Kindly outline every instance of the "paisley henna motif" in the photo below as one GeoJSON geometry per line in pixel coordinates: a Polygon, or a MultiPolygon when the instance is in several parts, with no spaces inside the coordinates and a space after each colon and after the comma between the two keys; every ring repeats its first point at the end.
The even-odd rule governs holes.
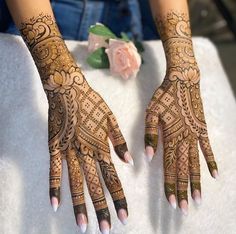
{"type": "Polygon", "coordinates": [[[164,164],[165,192],[167,200],[171,194],[177,195],[179,204],[181,200],[188,200],[187,193],[188,181],[190,175],[191,190],[201,190],[200,181],[200,170],[198,146],[199,141],[207,162],[210,172],[217,168],[209,141],[200,92],[200,73],[194,56],[190,28],[189,18],[186,14],[171,12],[163,19],[156,18],[157,26],[162,40],[167,62],[167,72],[164,81],[154,94],[150,102],[146,111],[145,146],[152,146],[156,152],[157,140],[157,132],[158,122],[162,126],[164,141],[164,164]]]}
{"type": "Polygon", "coordinates": [[[89,192],[93,202],[99,222],[104,219],[110,223],[110,216],[99,175],[96,161],[100,167],[104,180],[113,199],[116,210],[122,208],[127,210],[127,204],[121,184],[114,166],[111,159],[108,141],[108,135],[112,136],[114,147],[119,157],[124,160],[124,154],[128,151],[126,143],[113,114],[100,95],[89,86],[82,73],[69,52],[61,36],[54,19],[48,15],[41,14],[37,17],[33,18],[26,22],[22,23],[20,30],[23,37],[33,57],[41,78],[43,86],[49,102],[48,120],[50,161],[50,197],[56,196],[60,204],[60,190],[62,167],[62,158],[66,159],[68,167],[71,194],[74,208],[75,218],[80,213],[87,214],[84,197],[83,186],[83,174],[85,177],[89,192]]]}

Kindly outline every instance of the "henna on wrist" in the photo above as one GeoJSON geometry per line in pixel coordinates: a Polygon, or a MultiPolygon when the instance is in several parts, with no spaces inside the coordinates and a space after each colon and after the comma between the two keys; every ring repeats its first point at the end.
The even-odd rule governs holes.
{"type": "Polygon", "coordinates": [[[158,30],[160,34],[165,52],[167,64],[167,77],[172,80],[179,79],[183,81],[197,83],[199,80],[199,71],[196,60],[194,56],[193,47],[191,36],[190,24],[188,15],[183,13],[169,12],[165,19],[158,20],[156,17],[156,22],[158,30]]]}

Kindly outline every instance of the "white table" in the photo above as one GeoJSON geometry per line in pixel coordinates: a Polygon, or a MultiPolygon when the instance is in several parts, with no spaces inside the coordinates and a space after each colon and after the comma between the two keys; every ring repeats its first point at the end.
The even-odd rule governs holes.
{"type": "MultiPolygon", "coordinates": [[[[157,155],[149,166],[144,160],[143,151],[144,113],[147,104],[155,89],[162,81],[165,71],[165,61],[162,46],[160,41],[145,42],[144,63],[136,79],[125,81],[118,78],[111,77],[108,70],[93,70],[86,63],[87,50],[86,43],[71,41],[66,42],[69,48],[82,68],[89,83],[102,95],[117,117],[135,160],[135,168],[121,162],[114,153],[111,153],[126,194],[130,213],[128,224],[124,227],[118,220],[110,197],[106,189],[112,222],[112,234],[146,234],[159,233],[170,234],[174,233],[189,234],[232,234],[236,233],[236,107],[234,97],[216,50],[212,43],[206,39],[200,38],[194,38],[195,53],[201,70],[201,88],[211,141],[219,168],[220,179],[216,181],[210,177],[205,161],[201,154],[202,190],[203,200],[201,206],[197,207],[189,196],[189,213],[188,217],[183,217],[179,209],[173,210],[166,201],[163,190],[162,149],[160,145],[157,155]]],[[[0,234],[67,234],[79,233],[75,222],[70,195],[66,163],[63,164],[62,205],[55,214],[49,204],[48,187],[49,157],[47,145],[47,102],[38,73],[31,57],[21,37],[0,34],[0,136],[0,234]]],[[[93,234],[99,233],[94,210],[86,188],[86,196],[89,219],[89,225],[87,233],[93,234]]]]}

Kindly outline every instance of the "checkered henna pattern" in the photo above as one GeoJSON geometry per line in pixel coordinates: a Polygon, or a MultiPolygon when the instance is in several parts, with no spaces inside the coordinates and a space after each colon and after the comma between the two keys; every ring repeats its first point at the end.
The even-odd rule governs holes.
{"type": "Polygon", "coordinates": [[[167,62],[167,72],[164,81],[154,94],[146,110],[145,146],[152,146],[155,152],[157,147],[157,128],[159,123],[162,126],[164,143],[164,176],[165,180],[164,184],[167,200],[171,194],[177,195],[179,203],[183,199],[187,200],[187,189],[190,176],[192,194],[195,189],[201,191],[200,180],[200,170],[198,144],[199,142],[211,173],[217,167],[209,141],[200,92],[200,73],[194,56],[191,35],[189,19],[188,15],[174,12],[169,12],[165,19],[156,18],[156,23],[162,40],[167,62]]]}
{"type": "Polygon", "coordinates": [[[127,205],[124,193],[119,179],[110,155],[110,151],[108,141],[108,136],[112,137],[115,150],[119,157],[124,160],[124,153],[128,151],[126,143],[117,123],[116,119],[111,111],[100,95],[90,87],[80,69],[75,62],[68,50],[56,25],[55,19],[48,15],[40,14],[40,15],[21,24],[20,31],[32,55],[39,72],[49,103],[48,120],[50,163],[50,197],[57,197],[60,204],[60,193],[62,166],[63,158],[67,161],[69,175],[71,195],[72,196],[75,218],[80,213],[87,215],[85,203],[83,184],[83,177],[84,177],[97,214],[98,221],[106,220],[110,223],[110,215],[98,171],[99,166],[105,183],[113,199],[117,213],[120,208],[127,210],[127,205]]]}

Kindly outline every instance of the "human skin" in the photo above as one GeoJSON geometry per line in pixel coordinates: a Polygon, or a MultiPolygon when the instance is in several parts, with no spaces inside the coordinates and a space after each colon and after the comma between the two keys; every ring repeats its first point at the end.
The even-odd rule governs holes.
{"type": "Polygon", "coordinates": [[[63,159],[67,162],[71,193],[76,221],[82,232],[86,231],[88,220],[83,187],[83,178],[84,176],[97,216],[101,233],[109,233],[111,224],[109,211],[100,178],[97,165],[99,165],[105,183],[112,197],[117,214],[123,224],[127,223],[128,211],[125,195],[110,155],[110,151],[108,141],[109,137],[119,158],[126,163],[133,164],[133,160],[129,152],[124,138],[120,130],[115,117],[110,109],[99,94],[90,87],[83,74],[68,50],[59,31],[53,15],[49,0],[8,0],[7,3],[12,16],[16,25],[19,29],[36,65],[46,94],[48,99],[49,108],[48,115],[48,134],[50,158],[50,167],[49,180],[50,188],[49,192],[52,205],[55,211],[60,203],[60,194],[62,167],[63,159]]]}
{"type": "Polygon", "coordinates": [[[192,42],[187,0],[150,0],[152,14],[154,19],[162,41],[166,59],[166,74],[164,80],[159,88],[155,92],[146,110],[145,145],[147,159],[150,162],[157,148],[158,130],[158,125],[160,125],[163,132],[164,156],[164,185],[166,197],[172,206],[176,209],[176,197],[177,195],[178,205],[186,216],[188,212],[188,198],[187,194],[188,182],[190,178],[192,198],[199,204],[201,200],[200,167],[199,160],[198,141],[205,158],[212,177],[217,178],[218,174],[218,170],[209,141],[200,90],[200,72],[194,54],[192,42]]]}

